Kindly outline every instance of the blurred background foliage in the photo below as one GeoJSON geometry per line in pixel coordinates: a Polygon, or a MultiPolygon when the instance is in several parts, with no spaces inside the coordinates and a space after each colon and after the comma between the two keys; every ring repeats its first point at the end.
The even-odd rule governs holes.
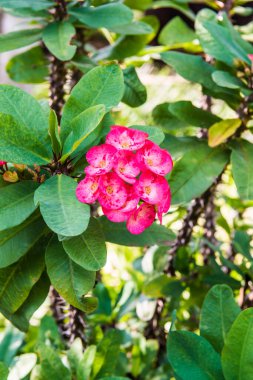
{"type": "MultiPolygon", "coordinates": [[[[139,379],[179,379],[239,379],[236,367],[231,374],[226,366],[226,351],[222,373],[215,355],[221,352],[224,342],[218,344],[214,337],[221,320],[232,314],[231,320],[225,322],[227,333],[236,317],[252,321],[251,311],[238,317],[239,311],[252,306],[253,296],[252,236],[253,232],[253,192],[252,171],[253,150],[250,144],[245,162],[239,160],[237,165],[246,165],[249,184],[247,197],[243,189],[238,191],[238,183],[246,181],[244,168],[236,183],[231,171],[231,161],[217,157],[220,168],[213,172],[207,168],[214,165],[212,159],[208,163],[202,150],[207,148],[208,128],[222,119],[229,120],[238,118],[244,122],[240,105],[247,103],[247,118],[241,135],[231,134],[252,145],[252,68],[247,56],[253,39],[252,2],[240,0],[231,1],[141,0],[125,0],[125,4],[134,10],[136,19],[144,21],[153,28],[149,34],[118,36],[123,30],[85,29],[83,40],[76,43],[81,53],[68,62],[68,71],[78,68],[80,76],[98,63],[118,60],[129,81],[129,93],[125,93],[125,101],[112,111],[116,125],[154,125],[162,127],[165,137],[162,146],[171,152],[179,175],[192,165],[201,171],[199,176],[190,175],[189,185],[174,201],[169,213],[164,218],[164,225],[172,231],[174,240],[161,245],[137,247],[108,243],[107,265],[99,272],[93,292],[100,302],[96,311],[84,317],[84,331],[73,310],[65,310],[66,327],[74,337],[73,329],[82,329],[82,338],[86,347],[83,354],[81,338],[70,341],[67,349],[50,310],[49,297],[34,315],[27,333],[20,332],[5,319],[1,317],[0,378],[5,379],[9,366],[8,380],[71,379],[139,379]],[[202,305],[207,294],[214,297],[209,310],[215,310],[217,298],[232,301],[213,316],[213,322],[205,319],[204,310],[201,317],[212,331],[209,341],[216,350],[215,354],[203,344],[201,354],[194,362],[199,369],[205,355],[214,355],[216,373],[209,378],[205,368],[194,377],[184,361],[186,353],[179,350],[188,345],[195,356],[199,343],[191,336],[180,336],[180,331],[189,331],[208,339],[208,334],[199,326],[202,305]],[[212,77],[218,89],[211,89],[204,83],[208,75],[194,64],[199,78],[203,75],[205,79],[195,80],[190,61],[183,57],[173,64],[173,56],[166,56],[170,50],[191,54],[202,59],[220,73],[212,77]],[[210,29],[203,32],[204,19],[211,24],[216,16],[221,17],[222,12],[234,25],[234,29],[250,44],[246,46],[237,41],[241,49],[233,45],[236,40],[227,21],[218,38],[210,37],[210,29]],[[203,177],[211,175],[211,183],[202,185],[203,177]],[[168,356],[166,350],[166,336],[170,330],[168,345],[168,356]],[[216,177],[220,178],[206,196],[216,177]],[[139,81],[135,78],[132,89],[131,80],[138,73],[139,81]],[[244,49],[243,60],[239,54],[244,49]],[[180,61],[184,67],[180,70],[180,61]]],[[[11,54],[6,67],[1,66],[1,76],[5,69],[9,79],[3,80],[26,88],[41,102],[47,102],[49,88],[48,79],[49,71],[48,58],[39,44],[11,54]]],[[[2,0],[0,5],[9,12],[2,11],[1,20],[4,32],[40,24],[45,9],[11,8],[2,0]],[[9,25],[4,24],[7,16],[9,25]]],[[[247,369],[246,373],[240,379],[253,379],[253,369],[247,369]]],[[[246,346],[252,346],[248,355],[252,358],[253,331],[246,346]]],[[[228,149],[227,138],[223,136],[222,149],[228,149]]],[[[106,2],[95,0],[91,4],[97,6],[106,2]]],[[[70,74],[65,87],[72,87],[70,74]]],[[[4,41],[0,39],[0,51],[4,41]]],[[[238,338],[244,332],[237,331],[238,338]]],[[[5,61],[8,53],[3,54],[5,61]]]]}

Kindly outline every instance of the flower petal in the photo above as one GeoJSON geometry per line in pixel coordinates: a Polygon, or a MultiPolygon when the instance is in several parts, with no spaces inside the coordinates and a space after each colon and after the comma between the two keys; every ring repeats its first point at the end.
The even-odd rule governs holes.
{"type": "Polygon", "coordinates": [[[91,167],[88,166],[85,170],[86,174],[91,175],[101,175],[107,173],[112,169],[114,161],[114,158],[117,151],[114,147],[108,144],[100,144],[102,145],[92,147],[86,154],[86,158],[91,167]]]}
{"type": "Polygon", "coordinates": [[[173,166],[173,161],[170,154],[164,149],[162,149],[156,144],[151,141],[147,140],[142,148],[136,154],[139,164],[142,169],[146,168],[155,173],[163,176],[167,174],[172,170],[173,166]]]}
{"type": "Polygon", "coordinates": [[[145,133],[145,132],[122,126],[116,126],[116,125],[111,127],[111,131],[108,134],[106,138],[106,143],[111,145],[120,150],[124,149],[125,150],[131,151],[140,149],[144,144],[149,134],[145,133]]]}
{"type": "Polygon", "coordinates": [[[118,175],[120,177],[127,182],[131,184],[135,183],[136,181],[135,177],[140,173],[140,169],[137,162],[136,155],[130,151],[120,150],[122,151],[118,151],[115,157],[114,165],[114,169],[115,171],[118,175]]]}
{"type": "Polygon", "coordinates": [[[141,204],[139,208],[132,213],[127,222],[127,228],[130,233],[135,234],[139,234],[141,233],[153,223],[155,219],[155,214],[156,214],[154,206],[146,203],[144,202],[145,203],[141,204]]]}
{"type": "Polygon", "coordinates": [[[99,190],[98,192],[99,186],[98,178],[94,177],[87,176],[81,181],[80,181],[76,189],[76,195],[78,200],[83,203],[87,203],[90,204],[95,202],[98,196],[99,190]]]}
{"type": "Polygon", "coordinates": [[[135,185],[135,190],[142,200],[151,204],[163,203],[167,196],[169,186],[165,178],[154,173],[150,171],[147,171],[142,173],[138,181],[135,185]]]}

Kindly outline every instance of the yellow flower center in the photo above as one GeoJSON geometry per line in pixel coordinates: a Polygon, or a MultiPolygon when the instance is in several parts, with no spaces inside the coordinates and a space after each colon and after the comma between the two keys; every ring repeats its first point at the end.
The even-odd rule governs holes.
{"type": "Polygon", "coordinates": [[[146,186],[144,189],[145,193],[148,195],[150,195],[151,191],[151,187],[150,186],[146,186]]]}
{"type": "Polygon", "coordinates": [[[113,192],[113,187],[111,186],[107,186],[106,191],[110,196],[113,192]]]}

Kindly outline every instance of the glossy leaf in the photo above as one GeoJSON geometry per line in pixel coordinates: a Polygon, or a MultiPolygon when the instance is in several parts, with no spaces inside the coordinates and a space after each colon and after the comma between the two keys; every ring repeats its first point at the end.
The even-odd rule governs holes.
{"type": "Polygon", "coordinates": [[[108,28],[118,26],[124,24],[126,24],[132,20],[133,16],[131,9],[120,3],[107,3],[109,4],[104,4],[97,7],[89,7],[85,6],[78,9],[71,10],[70,13],[71,14],[78,18],[79,21],[92,28],[108,28]]]}
{"type": "Polygon", "coordinates": [[[104,235],[101,227],[99,223],[96,219],[92,218],[91,217],[89,225],[86,231],[82,234],[73,238],[69,239],[63,241],[63,246],[65,250],[71,259],[72,260],[83,268],[92,271],[96,271],[100,269],[105,265],[106,261],[106,248],[104,235]]]}
{"type": "Polygon", "coordinates": [[[98,218],[102,228],[105,235],[105,240],[112,243],[127,246],[134,246],[138,247],[152,245],[156,244],[159,245],[165,245],[169,242],[174,239],[174,234],[165,227],[157,224],[154,224],[142,233],[143,234],[135,235],[131,234],[126,228],[125,223],[116,223],[110,222],[105,216],[98,218]]]}
{"type": "Polygon", "coordinates": [[[179,16],[175,17],[166,24],[162,30],[159,36],[158,40],[160,44],[165,45],[172,48],[173,47],[182,46],[186,43],[188,43],[194,41],[197,37],[193,30],[187,26],[187,25],[179,16]]]}
{"type": "Polygon", "coordinates": [[[59,133],[59,129],[57,116],[54,110],[51,109],[50,111],[49,118],[49,133],[51,141],[53,151],[57,156],[61,153],[62,147],[61,139],[60,138],[59,133]]]}
{"type": "Polygon", "coordinates": [[[253,308],[249,308],[241,312],[233,324],[229,332],[225,341],[225,345],[222,352],[222,366],[225,378],[227,380],[250,379],[253,375],[253,366],[252,368],[253,354],[252,346],[253,344],[253,308]]]}
{"type": "Polygon", "coordinates": [[[38,240],[45,232],[46,227],[42,219],[36,214],[31,216],[25,221],[21,224],[13,228],[0,232],[0,268],[4,268],[16,262],[29,251],[38,240]]]}
{"type": "Polygon", "coordinates": [[[46,252],[46,265],[48,274],[52,284],[62,297],[73,306],[85,312],[93,311],[96,306],[96,303],[93,298],[88,297],[84,297],[93,287],[95,280],[95,272],[91,272],[84,269],[80,266],[73,262],[64,250],[61,243],[58,241],[56,235],[50,242],[46,252]]]}
{"type": "Polygon", "coordinates": [[[43,31],[43,36],[42,34],[43,41],[50,52],[59,59],[63,61],[67,61],[71,59],[74,55],[76,51],[77,47],[71,44],[72,37],[75,35],[76,31],[74,26],[70,23],[66,21],[57,21],[47,25],[47,26],[43,31]]]}
{"type": "Polygon", "coordinates": [[[43,52],[42,48],[37,46],[29,50],[22,53],[11,58],[6,67],[6,70],[10,78],[14,81],[21,83],[41,83],[45,82],[47,77],[49,73],[48,66],[48,62],[43,52]]]}
{"type": "MultiPolygon", "coordinates": [[[[22,30],[5,34],[0,35],[0,53],[2,53],[8,51],[17,49],[31,44],[41,39],[42,34],[42,30],[35,28],[37,29],[32,29],[22,30]]],[[[0,1],[0,8],[1,6],[1,0],[0,1]]]]}
{"type": "Polygon", "coordinates": [[[201,380],[225,380],[222,373],[220,357],[217,352],[215,352],[211,345],[202,337],[187,331],[171,331],[168,336],[167,347],[168,359],[178,379],[178,377],[182,380],[196,379],[201,380]]]}
{"type": "Polygon", "coordinates": [[[28,296],[32,288],[39,279],[44,269],[44,259],[45,247],[40,241],[33,246],[25,256],[16,263],[6,268],[0,270],[0,309],[3,309],[10,313],[14,313],[21,306],[28,296]]]}
{"type": "Polygon", "coordinates": [[[117,105],[122,98],[124,89],[123,76],[122,72],[118,66],[114,64],[109,64],[109,65],[97,67],[89,71],[78,83],[73,89],[64,107],[63,112],[61,126],[61,138],[64,140],[71,131],[71,127],[70,126],[73,119],[90,107],[101,104],[105,105],[107,111],[109,111],[112,107],[117,105]]]}
{"type": "Polygon", "coordinates": [[[234,134],[240,126],[242,122],[240,119],[226,119],[228,120],[223,120],[219,122],[218,122],[211,126],[208,132],[208,145],[211,147],[215,147],[221,144],[226,141],[229,137],[233,136],[234,134]]]}
{"type": "Polygon", "coordinates": [[[219,86],[234,89],[239,89],[244,87],[245,86],[243,82],[240,79],[226,71],[225,71],[218,70],[213,72],[212,77],[213,79],[219,86]]]}
{"type": "Polygon", "coordinates": [[[215,285],[207,294],[204,301],[201,312],[200,327],[200,334],[209,341],[217,352],[221,352],[227,335],[234,321],[240,312],[240,309],[236,302],[235,302],[233,293],[230,287],[226,285],[215,285]]]}
{"type": "Polygon", "coordinates": [[[76,236],[85,231],[88,225],[90,216],[90,209],[88,205],[81,203],[77,200],[75,192],[77,184],[74,179],[64,175],[56,175],[49,179],[36,190],[34,200],[36,205],[39,204],[41,213],[47,225],[56,233],[66,236],[76,236]]]}
{"type": "Polygon", "coordinates": [[[232,151],[231,159],[232,165],[232,172],[237,188],[240,197],[245,200],[253,200],[253,178],[252,174],[253,170],[253,145],[245,140],[237,140],[235,144],[232,145],[233,150],[232,151]]]}
{"type": "Polygon", "coordinates": [[[187,202],[200,195],[211,185],[221,172],[225,166],[228,160],[228,153],[226,150],[217,148],[213,150],[203,143],[199,143],[197,148],[198,154],[196,154],[196,147],[188,152],[178,161],[176,163],[169,179],[169,183],[172,191],[172,200],[173,204],[187,202]]]}
{"type": "Polygon", "coordinates": [[[145,87],[141,82],[134,67],[132,66],[131,66],[123,70],[125,89],[122,101],[131,107],[138,107],[144,103],[146,102],[147,96],[146,88],[145,87]]]}

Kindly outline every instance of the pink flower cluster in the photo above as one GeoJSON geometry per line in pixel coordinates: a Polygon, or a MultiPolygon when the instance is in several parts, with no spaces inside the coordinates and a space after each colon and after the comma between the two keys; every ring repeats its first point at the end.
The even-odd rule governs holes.
{"type": "Polygon", "coordinates": [[[115,222],[127,222],[127,229],[133,234],[140,234],[153,223],[157,214],[160,221],[162,224],[162,214],[169,210],[171,198],[170,190],[167,180],[163,177],[170,172],[173,166],[173,162],[170,154],[148,139],[148,134],[144,132],[122,126],[112,126],[110,131],[106,137],[106,143],[101,145],[92,147],[86,154],[86,158],[89,164],[85,169],[86,176],[78,185],[76,191],[77,198],[81,202],[91,204],[98,200],[102,207],[103,212],[110,221],[115,222]]]}
{"type": "Polygon", "coordinates": [[[0,161],[0,166],[2,166],[6,164],[6,162],[4,161],[0,161]]]}

